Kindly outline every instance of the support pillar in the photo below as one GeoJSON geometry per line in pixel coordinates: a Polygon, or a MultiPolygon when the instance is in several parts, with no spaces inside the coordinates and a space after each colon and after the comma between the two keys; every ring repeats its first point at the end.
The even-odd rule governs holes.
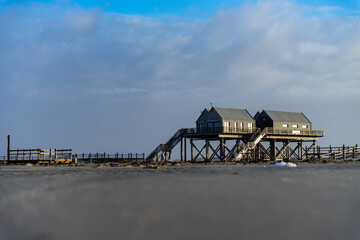
{"type": "Polygon", "coordinates": [[[285,157],[285,160],[288,161],[290,160],[290,147],[289,149],[290,145],[289,146],[290,142],[289,141],[285,141],[284,143],[283,141],[283,147],[287,145],[286,149],[285,150],[285,155],[284,153],[285,157]]]}
{"type": "Polygon", "coordinates": [[[180,161],[183,162],[183,139],[181,136],[180,149],[180,161]]]}
{"type": "Polygon", "coordinates": [[[300,141],[298,143],[298,160],[301,160],[302,162],[303,158],[303,143],[304,142],[300,141]]]}
{"type": "Polygon", "coordinates": [[[270,141],[270,161],[275,161],[276,159],[276,141],[277,140],[273,139],[271,140],[270,141]]]}
{"type": "Polygon", "coordinates": [[[209,161],[209,141],[207,138],[206,143],[206,159],[205,160],[206,162],[209,161]]]}
{"type": "Polygon", "coordinates": [[[195,160],[194,159],[193,152],[194,147],[193,144],[193,140],[194,139],[190,138],[191,152],[191,161],[195,160]]]}
{"type": "Polygon", "coordinates": [[[187,140],[185,136],[184,141],[185,139],[184,144],[185,142],[184,147],[184,160],[186,163],[187,159],[187,140]]]}
{"type": "Polygon", "coordinates": [[[226,156],[225,151],[225,141],[226,140],[222,139],[220,141],[220,157],[221,159],[219,160],[224,161],[225,159],[225,154],[226,156]]]}

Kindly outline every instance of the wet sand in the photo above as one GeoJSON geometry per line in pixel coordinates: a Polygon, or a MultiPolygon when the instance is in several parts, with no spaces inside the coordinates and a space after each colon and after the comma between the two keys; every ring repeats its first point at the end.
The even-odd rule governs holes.
{"type": "Polygon", "coordinates": [[[0,239],[168,239],[327,239],[360,239],[360,164],[356,163],[333,164],[307,163],[294,168],[278,168],[268,164],[244,165],[200,165],[170,166],[159,169],[132,167],[52,167],[0,166],[0,239]]]}

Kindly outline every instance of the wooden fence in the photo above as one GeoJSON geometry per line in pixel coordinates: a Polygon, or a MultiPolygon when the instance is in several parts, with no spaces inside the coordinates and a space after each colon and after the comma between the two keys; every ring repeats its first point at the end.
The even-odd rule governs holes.
{"type": "MultiPolygon", "coordinates": [[[[24,162],[43,163],[71,163],[72,161],[72,149],[9,149],[8,152],[8,159],[7,159],[9,163],[20,163],[24,162]]],[[[5,161],[5,156],[4,159],[5,161]]]]}
{"type": "Polygon", "coordinates": [[[89,153],[87,154],[83,153],[81,154],[74,154],[74,160],[75,158],[77,162],[90,162],[88,163],[97,162],[111,162],[132,163],[136,163],[145,162],[145,153],[129,153],[125,154],[121,153],[110,154],[106,153],[89,153]]]}
{"type": "Polygon", "coordinates": [[[344,145],[339,147],[335,147],[330,145],[329,147],[325,147],[315,146],[309,149],[304,153],[308,156],[306,156],[307,159],[320,160],[360,160],[360,149],[358,145],[352,146],[346,146],[344,145]]]}

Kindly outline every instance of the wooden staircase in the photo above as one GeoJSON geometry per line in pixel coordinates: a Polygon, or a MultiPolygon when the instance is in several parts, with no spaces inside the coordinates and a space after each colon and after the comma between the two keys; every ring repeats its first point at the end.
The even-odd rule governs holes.
{"type": "Polygon", "coordinates": [[[179,129],[165,144],[161,144],[156,148],[147,156],[146,161],[150,162],[156,160],[157,160],[163,156],[163,154],[170,153],[173,148],[181,141],[183,133],[187,132],[187,128],[184,129],[179,129]]]}
{"type": "Polygon", "coordinates": [[[265,127],[261,132],[261,130],[259,127],[254,133],[244,147],[239,151],[235,157],[236,162],[237,161],[240,161],[248,152],[249,151],[255,148],[255,147],[265,136],[267,132],[267,130],[265,127]]]}

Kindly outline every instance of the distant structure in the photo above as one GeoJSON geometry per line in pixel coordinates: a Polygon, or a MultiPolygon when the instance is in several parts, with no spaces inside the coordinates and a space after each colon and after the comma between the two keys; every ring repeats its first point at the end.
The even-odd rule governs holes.
{"type": "Polygon", "coordinates": [[[197,126],[197,132],[200,133],[236,132],[242,131],[248,132],[252,132],[252,130],[255,126],[255,121],[246,109],[238,109],[228,108],[212,107],[210,110],[206,109],[201,114],[196,122],[197,126]]]}
{"type": "Polygon", "coordinates": [[[311,151],[315,151],[316,141],[320,137],[324,136],[324,130],[312,130],[312,124],[303,113],[265,110],[256,113],[254,119],[246,109],[223,108],[219,107],[213,107],[210,109],[204,109],[196,121],[196,128],[187,128],[179,129],[165,144],[161,144],[151,153],[147,156],[147,161],[169,161],[171,158],[171,153],[174,147],[180,142],[180,161],[187,161],[187,139],[189,139],[191,150],[191,157],[190,161],[210,161],[214,160],[227,161],[265,161],[288,160],[292,159],[303,160],[311,151]],[[203,142],[199,148],[195,142],[199,143],[203,142]],[[282,143],[281,147],[277,147],[277,143],[282,143]],[[304,143],[311,143],[307,148],[304,143]]]}
{"type": "Polygon", "coordinates": [[[260,128],[270,127],[278,129],[291,129],[293,134],[300,134],[302,130],[312,129],[311,123],[308,119],[303,113],[295,112],[273,111],[268,110],[264,110],[260,113],[255,115],[256,126],[260,128]]]}
{"type": "Polygon", "coordinates": [[[12,136],[8,135],[8,140],[7,159],[7,163],[57,163],[55,164],[72,163],[72,149],[11,149],[11,137],[12,136]]]}

